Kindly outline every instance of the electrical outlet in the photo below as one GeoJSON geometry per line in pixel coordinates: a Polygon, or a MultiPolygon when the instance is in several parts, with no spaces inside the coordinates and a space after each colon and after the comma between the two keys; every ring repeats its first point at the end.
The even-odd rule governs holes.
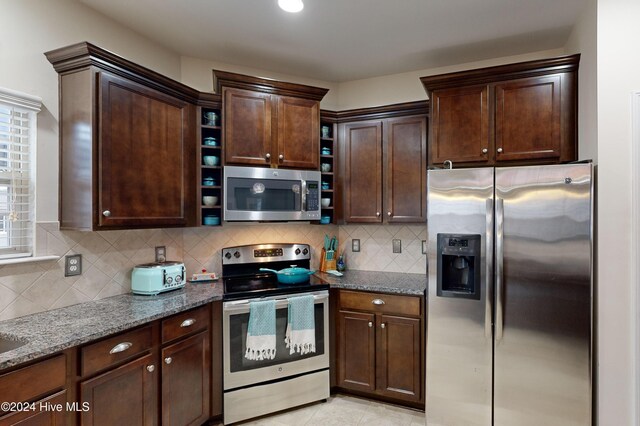
{"type": "Polygon", "coordinates": [[[401,240],[399,239],[393,239],[392,242],[393,253],[401,253],[401,240]]]}
{"type": "Polygon", "coordinates": [[[422,254],[427,254],[427,244],[426,240],[422,240],[422,254]]]}
{"type": "Polygon", "coordinates": [[[360,239],[352,239],[352,252],[360,252],[360,239]]]}
{"type": "Polygon", "coordinates": [[[65,256],[65,277],[80,275],[82,274],[82,254],[75,254],[73,255],[69,255],[65,256]]]}
{"type": "Polygon", "coordinates": [[[156,246],[155,249],[155,261],[158,262],[165,262],[166,260],[166,246],[156,246]]]}

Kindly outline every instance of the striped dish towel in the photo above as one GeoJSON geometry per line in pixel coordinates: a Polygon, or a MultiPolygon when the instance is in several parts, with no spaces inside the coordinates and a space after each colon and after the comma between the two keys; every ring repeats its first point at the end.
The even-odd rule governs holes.
{"type": "Polygon", "coordinates": [[[250,302],[250,310],[246,344],[246,349],[245,358],[258,361],[274,359],[276,352],[276,315],[275,300],[262,301],[250,302]]]}
{"type": "Polygon", "coordinates": [[[298,353],[302,355],[316,352],[315,336],[314,299],[312,295],[301,296],[288,298],[288,320],[285,338],[286,347],[290,349],[290,354],[298,353]]]}

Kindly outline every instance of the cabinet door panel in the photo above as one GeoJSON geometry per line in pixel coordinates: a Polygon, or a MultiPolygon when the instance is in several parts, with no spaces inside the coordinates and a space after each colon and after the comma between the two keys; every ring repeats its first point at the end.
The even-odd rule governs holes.
{"type": "Polygon", "coordinates": [[[432,94],[431,105],[432,123],[430,141],[430,163],[435,164],[441,164],[446,160],[463,163],[476,162],[485,162],[490,159],[489,132],[488,86],[474,86],[461,88],[436,90],[432,94]],[[486,149],[487,153],[482,152],[486,149]]]}
{"type": "Polygon", "coordinates": [[[25,426],[65,426],[65,418],[67,415],[66,404],[67,400],[66,389],[53,395],[34,402],[35,406],[35,411],[24,411],[14,412],[0,418],[0,426],[8,426],[12,425],[25,426]],[[60,404],[64,408],[60,411],[49,408],[60,404]],[[48,406],[49,409],[43,408],[48,406]]]}
{"type": "Polygon", "coordinates": [[[389,119],[384,124],[386,128],[384,145],[385,165],[385,213],[387,222],[425,222],[426,216],[426,117],[407,117],[409,118],[389,119]]]}
{"type": "Polygon", "coordinates": [[[550,76],[536,77],[501,83],[495,85],[496,101],[495,134],[496,140],[496,160],[513,160],[560,157],[561,140],[561,113],[560,109],[561,78],[559,74],[550,76]]]}
{"type": "Polygon", "coordinates": [[[272,106],[271,95],[239,89],[225,88],[223,92],[224,118],[224,133],[225,159],[226,163],[257,165],[267,165],[271,163],[267,156],[273,157],[275,153],[271,152],[272,130],[272,106]]]}
{"type": "Polygon", "coordinates": [[[208,333],[206,331],[166,347],[162,352],[162,424],[166,426],[200,425],[209,418],[210,408],[210,347],[208,333]],[[170,358],[170,363],[166,362],[170,358]]]}
{"type": "Polygon", "coordinates": [[[133,361],[120,367],[80,383],[80,393],[81,403],[88,402],[91,410],[81,413],[81,425],[96,426],[103,425],[107,426],[116,425],[157,425],[157,369],[151,372],[147,370],[147,366],[154,365],[153,356],[150,354],[133,361]]]}
{"type": "Polygon", "coordinates": [[[138,84],[101,72],[100,79],[99,151],[97,224],[102,228],[130,226],[174,226],[187,224],[187,204],[193,202],[195,197],[195,140],[186,134],[194,114],[189,104],[138,84]],[[108,216],[102,213],[109,210],[108,216]]]}
{"type": "Polygon", "coordinates": [[[375,388],[375,326],[375,315],[345,311],[338,311],[338,351],[338,386],[364,391],[373,392],[375,388]]]}
{"type": "Polygon", "coordinates": [[[390,397],[411,401],[420,401],[421,397],[422,380],[421,370],[422,366],[421,359],[421,344],[422,346],[420,319],[383,315],[379,315],[377,327],[380,339],[378,343],[377,370],[377,388],[381,393],[390,397]]]}
{"type": "Polygon", "coordinates": [[[343,125],[343,152],[344,164],[345,222],[382,222],[382,198],[382,122],[370,122],[351,123],[343,125]]]}
{"type": "Polygon", "coordinates": [[[283,96],[279,96],[277,103],[277,117],[278,125],[276,154],[278,155],[277,160],[278,165],[284,167],[311,169],[317,170],[319,166],[319,102],[311,100],[283,96]],[[284,156],[281,160],[280,155],[284,156]]]}

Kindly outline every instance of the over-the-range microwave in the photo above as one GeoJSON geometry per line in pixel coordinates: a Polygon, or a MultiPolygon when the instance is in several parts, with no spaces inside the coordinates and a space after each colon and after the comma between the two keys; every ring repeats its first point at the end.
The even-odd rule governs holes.
{"type": "Polygon", "coordinates": [[[224,217],[225,221],[307,221],[320,219],[320,186],[321,180],[319,171],[292,170],[252,167],[225,166],[223,189],[224,217]]]}

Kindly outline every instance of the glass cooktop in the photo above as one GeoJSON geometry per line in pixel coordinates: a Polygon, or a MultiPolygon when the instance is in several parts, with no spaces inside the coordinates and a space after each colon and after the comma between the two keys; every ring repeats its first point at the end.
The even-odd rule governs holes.
{"type": "Polygon", "coordinates": [[[262,273],[242,276],[223,277],[224,289],[223,300],[232,300],[237,299],[263,297],[284,294],[300,293],[300,292],[324,290],[328,289],[329,285],[319,278],[312,276],[306,282],[295,284],[280,284],[277,279],[276,275],[272,273],[262,273]]]}

